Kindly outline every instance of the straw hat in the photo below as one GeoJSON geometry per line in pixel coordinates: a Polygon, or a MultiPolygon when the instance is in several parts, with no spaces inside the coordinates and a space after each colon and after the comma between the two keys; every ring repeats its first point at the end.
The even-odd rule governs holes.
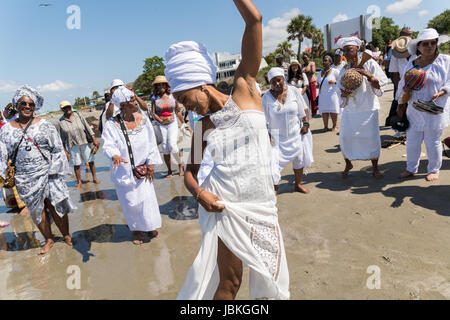
{"type": "Polygon", "coordinates": [[[157,85],[155,84],[166,83],[168,86],[169,84],[165,76],[159,75],[161,76],[157,76],[154,81],[153,80],[152,86],[157,85]]]}
{"type": "Polygon", "coordinates": [[[411,38],[406,36],[402,36],[392,42],[392,53],[395,57],[400,59],[409,57],[410,55],[408,51],[408,43],[412,40],[411,38]]]}
{"type": "Polygon", "coordinates": [[[417,51],[417,47],[419,42],[423,41],[428,40],[438,39],[438,46],[449,41],[450,41],[450,37],[446,35],[444,35],[440,36],[436,30],[432,28],[421,30],[417,38],[412,40],[408,43],[408,50],[411,55],[415,55],[417,51]]]}
{"type": "Polygon", "coordinates": [[[294,59],[293,59],[290,64],[291,65],[296,65],[301,66],[301,65],[298,60],[294,59]]]}
{"type": "Polygon", "coordinates": [[[72,107],[72,105],[69,101],[65,100],[67,101],[62,101],[60,104],[60,109],[62,109],[68,106],[72,107]]]}

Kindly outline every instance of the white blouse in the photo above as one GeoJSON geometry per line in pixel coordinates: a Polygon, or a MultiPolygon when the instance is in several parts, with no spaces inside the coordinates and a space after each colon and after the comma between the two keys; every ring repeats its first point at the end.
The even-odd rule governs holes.
{"type": "MultiPolygon", "coordinates": [[[[411,99],[408,103],[407,116],[410,123],[410,127],[416,130],[421,131],[428,129],[443,129],[450,124],[450,70],[450,55],[439,54],[433,63],[423,68],[427,74],[427,81],[424,87],[420,90],[416,91],[412,91],[411,99]],[[419,100],[430,101],[435,94],[442,90],[446,90],[446,94],[437,99],[436,104],[444,108],[444,114],[435,115],[419,111],[413,106],[413,102],[419,100]]],[[[402,78],[399,84],[397,95],[397,100],[400,101],[404,93],[405,80],[402,74],[402,78]]],[[[414,67],[414,60],[410,60],[405,70],[405,73],[414,67]]]]}

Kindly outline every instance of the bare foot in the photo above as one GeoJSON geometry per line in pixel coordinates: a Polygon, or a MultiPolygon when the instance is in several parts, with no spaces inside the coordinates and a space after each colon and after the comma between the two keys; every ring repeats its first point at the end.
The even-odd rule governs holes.
{"type": "Polygon", "coordinates": [[[48,253],[53,246],[54,244],[54,240],[52,239],[47,239],[45,245],[41,248],[40,255],[44,255],[48,253]]]}
{"type": "Polygon", "coordinates": [[[305,194],[309,194],[310,192],[311,191],[307,189],[302,185],[296,185],[295,190],[297,192],[299,192],[305,194]]]}
{"type": "Polygon", "coordinates": [[[173,176],[171,172],[167,174],[166,179],[171,179],[173,176]]]}
{"type": "Polygon", "coordinates": [[[133,234],[133,244],[138,245],[144,244],[143,243],[142,236],[140,231],[134,231],[133,234]]]}
{"type": "Polygon", "coordinates": [[[427,181],[431,182],[439,180],[439,174],[433,173],[429,174],[428,175],[426,178],[427,181]]]}
{"type": "Polygon", "coordinates": [[[402,173],[399,177],[401,179],[405,179],[411,177],[415,176],[413,175],[415,174],[408,171],[406,171],[402,173]]]}
{"type": "Polygon", "coordinates": [[[338,132],[338,128],[337,127],[333,127],[335,128],[332,128],[333,133],[334,132],[338,132]]]}
{"type": "Polygon", "coordinates": [[[72,237],[69,235],[68,235],[64,237],[64,241],[67,245],[72,246],[73,246],[73,244],[72,237]]]}
{"type": "Polygon", "coordinates": [[[384,175],[380,172],[377,170],[373,172],[373,176],[377,179],[380,179],[384,177],[384,175]]]}
{"type": "Polygon", "coordinates": [[[350,171],[351,170],[353,169],[353,165],[351,164],[346,164],[346,166],[344,172],[342,173],[342,177],[344,178],[348,177],[348,175],[350,171]]]}
{"type": "Polygon", "coordinates": [[[324,128],[322,132],[325,133],[329,131],[329,129],[328,128],[324,128]]]}
{"type": "Polygon", "coordinates": [[[180,166],[179,172],[180,170],[180,176],[183,177],[184,175],[184,170],[183,166],[180,166]]]}
{"type": "Polygon", "coordinates": [[[160,233],[158,230],[156,230],[148,232],[150,239],[157,238],[159,238],[161,234],[160,233]]]}
{"type": "Polygon", "coordinates": [[[102,182],[96,178],[92,181],[96,184],[100,184],[102,182]]]}
{"type": "Polygon", "coordinates": [[[82,184],[80,181],[74,189],[75,190],[80,190],[82,186],[82,184]]]}
{"type": "Polygon", "coordinates": [[[21,216],[26,216],[29,212],[28,207],[23,207],[25,208],[22,208],[19,214],[21,216]]]}

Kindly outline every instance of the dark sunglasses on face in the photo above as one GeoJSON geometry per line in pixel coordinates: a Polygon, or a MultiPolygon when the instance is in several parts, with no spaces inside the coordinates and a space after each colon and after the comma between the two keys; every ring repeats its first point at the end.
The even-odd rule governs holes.
{"type": "Polygon", "coordinates": [[[27,105],[34,108],[35,107],[35,103],[34,102],[28,103],[24,101],[22,101],[18,104],[21,105],[19,106],[26,107],[27,105]]]}
{"type": "Polygon", "coordinates": [[[429,45],[434,46],[437,44],[437,41],[435,40],[433,41],[424,41],[420,43],[422,46],[431,46],[429,45]]]}

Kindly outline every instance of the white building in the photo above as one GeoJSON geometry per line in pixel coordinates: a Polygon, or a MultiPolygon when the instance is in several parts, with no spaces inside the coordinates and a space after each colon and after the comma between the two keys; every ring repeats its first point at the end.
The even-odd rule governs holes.
{"type": "MultiPolygon", "coordinates": [[[[224,81],[228,79],[233,78],[238,67],[242,59],[241,54],[229,55],[224,55],[219,53],[215,53],[214,57],[215,63],[217,67],[217,81],[224,81]]],[[[263,57],[260,66],[260,70],[268,66],[268,64],[263,57]]]]}

